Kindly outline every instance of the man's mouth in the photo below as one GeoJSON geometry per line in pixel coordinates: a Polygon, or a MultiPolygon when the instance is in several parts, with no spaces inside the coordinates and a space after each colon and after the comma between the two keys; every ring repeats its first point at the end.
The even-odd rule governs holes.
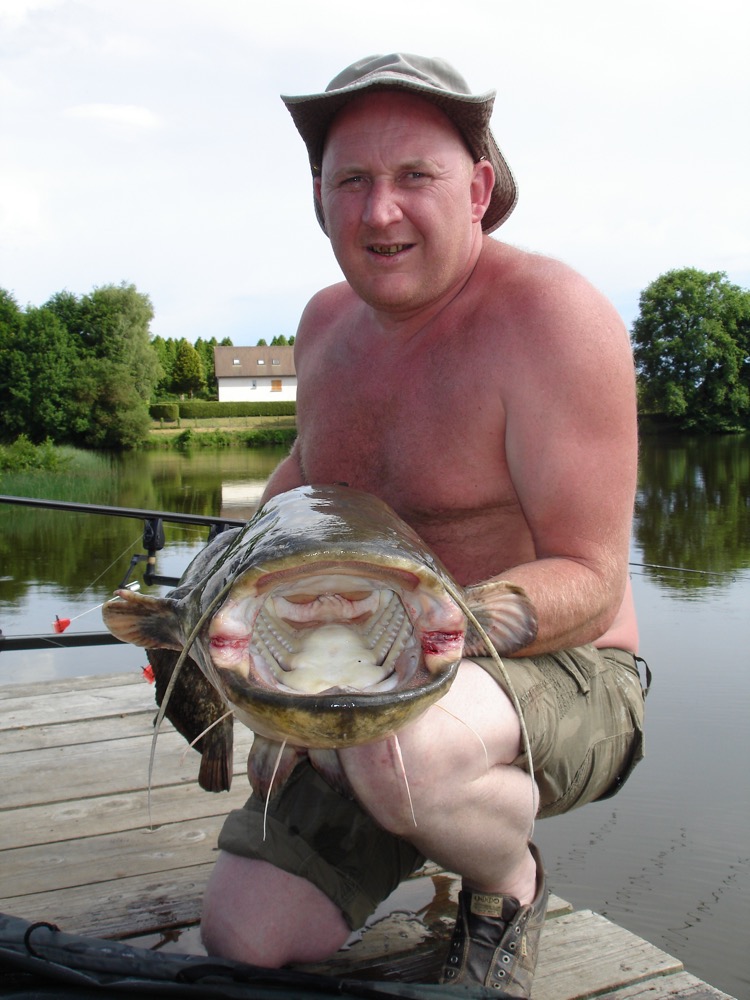
{"type": "Polygon", "coordinates": [[[386,256],[392,256],[404,250],[409,248],[412,244],[403,244],[377,245],[370,245],[367,249],[376,254],[386,256]]]}

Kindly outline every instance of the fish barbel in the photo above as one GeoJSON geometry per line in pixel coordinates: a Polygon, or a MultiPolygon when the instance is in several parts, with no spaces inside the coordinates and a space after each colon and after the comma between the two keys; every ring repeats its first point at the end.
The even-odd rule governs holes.
{"type": "Polygon", "coordinates": [[[244,527],[223,532],[192,561],[176,590],[161,599],[120,589],[102,611],[106,626],[118,639],[148,648],[187,650],[226,707],[255,734],[248,767],[252,788],[265,796],[280,743],[286,746],[280,784],[305,752],[325,774],[336,749],[381,740],[395,733],[447,693],[464,652],[481,652],[481,641],[467,634],[466,609],[486,626],[494,646],[502,655],[524,647],[535,637],[535,615],[522,589],[507,583],[479,589],[475,607],[454,580],[417,534],[384,503],[373,495],[342,486],[303,486],[270,499],[244,527]]]}

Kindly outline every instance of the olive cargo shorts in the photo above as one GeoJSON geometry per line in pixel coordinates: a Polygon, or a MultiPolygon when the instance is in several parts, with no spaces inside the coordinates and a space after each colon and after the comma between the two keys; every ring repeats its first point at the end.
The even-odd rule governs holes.
{"type": "MultiPolygon", "coordinates": [[[[539,817],[553,816],[616,793],[643,756],[644,693],[633,653],[587,646],[531,658],[507,659],[503,661],[523,711],[540,798],[539,817]]],[[[264,803],[252,796],[243,808],[230,812],[219,837],[219,848],[236,855],[265,860],[313,882],[339,906],[351,928],[359,928],[382,900],[424,860],[414,846],[380,828],[356,802],[341,796],[306,761],[295,769],[288,783],[269,806],[264,840],[264,803]]],[[[507,691],[507,686],[490,657],[476,659],[507,691]]],[[[514,762],[528,770],[525,753],[514,762]]]]}

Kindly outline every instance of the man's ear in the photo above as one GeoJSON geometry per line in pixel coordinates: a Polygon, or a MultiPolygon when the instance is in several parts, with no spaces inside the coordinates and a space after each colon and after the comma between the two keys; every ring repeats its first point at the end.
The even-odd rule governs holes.
{"type": "Polygon", "coordinates": [[[471,184],[472,222],[481,222],[490,202],[495,180],[494,170],[489,161],[483,158],[473,164],[473,172],[471,184]]]}

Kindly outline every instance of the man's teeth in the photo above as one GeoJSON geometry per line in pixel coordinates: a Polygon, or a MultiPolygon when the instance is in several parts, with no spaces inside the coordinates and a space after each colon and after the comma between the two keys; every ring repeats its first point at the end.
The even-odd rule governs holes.
{"type": "Polygon", "coordinates": [[[404,244],[397,244],[395,245],[390,245],[386,246],[382,245],[375,245],[371,246],[371,250],[377,254],[386,255],[393,255],[405,249],[408,245],[404,244]]]}

